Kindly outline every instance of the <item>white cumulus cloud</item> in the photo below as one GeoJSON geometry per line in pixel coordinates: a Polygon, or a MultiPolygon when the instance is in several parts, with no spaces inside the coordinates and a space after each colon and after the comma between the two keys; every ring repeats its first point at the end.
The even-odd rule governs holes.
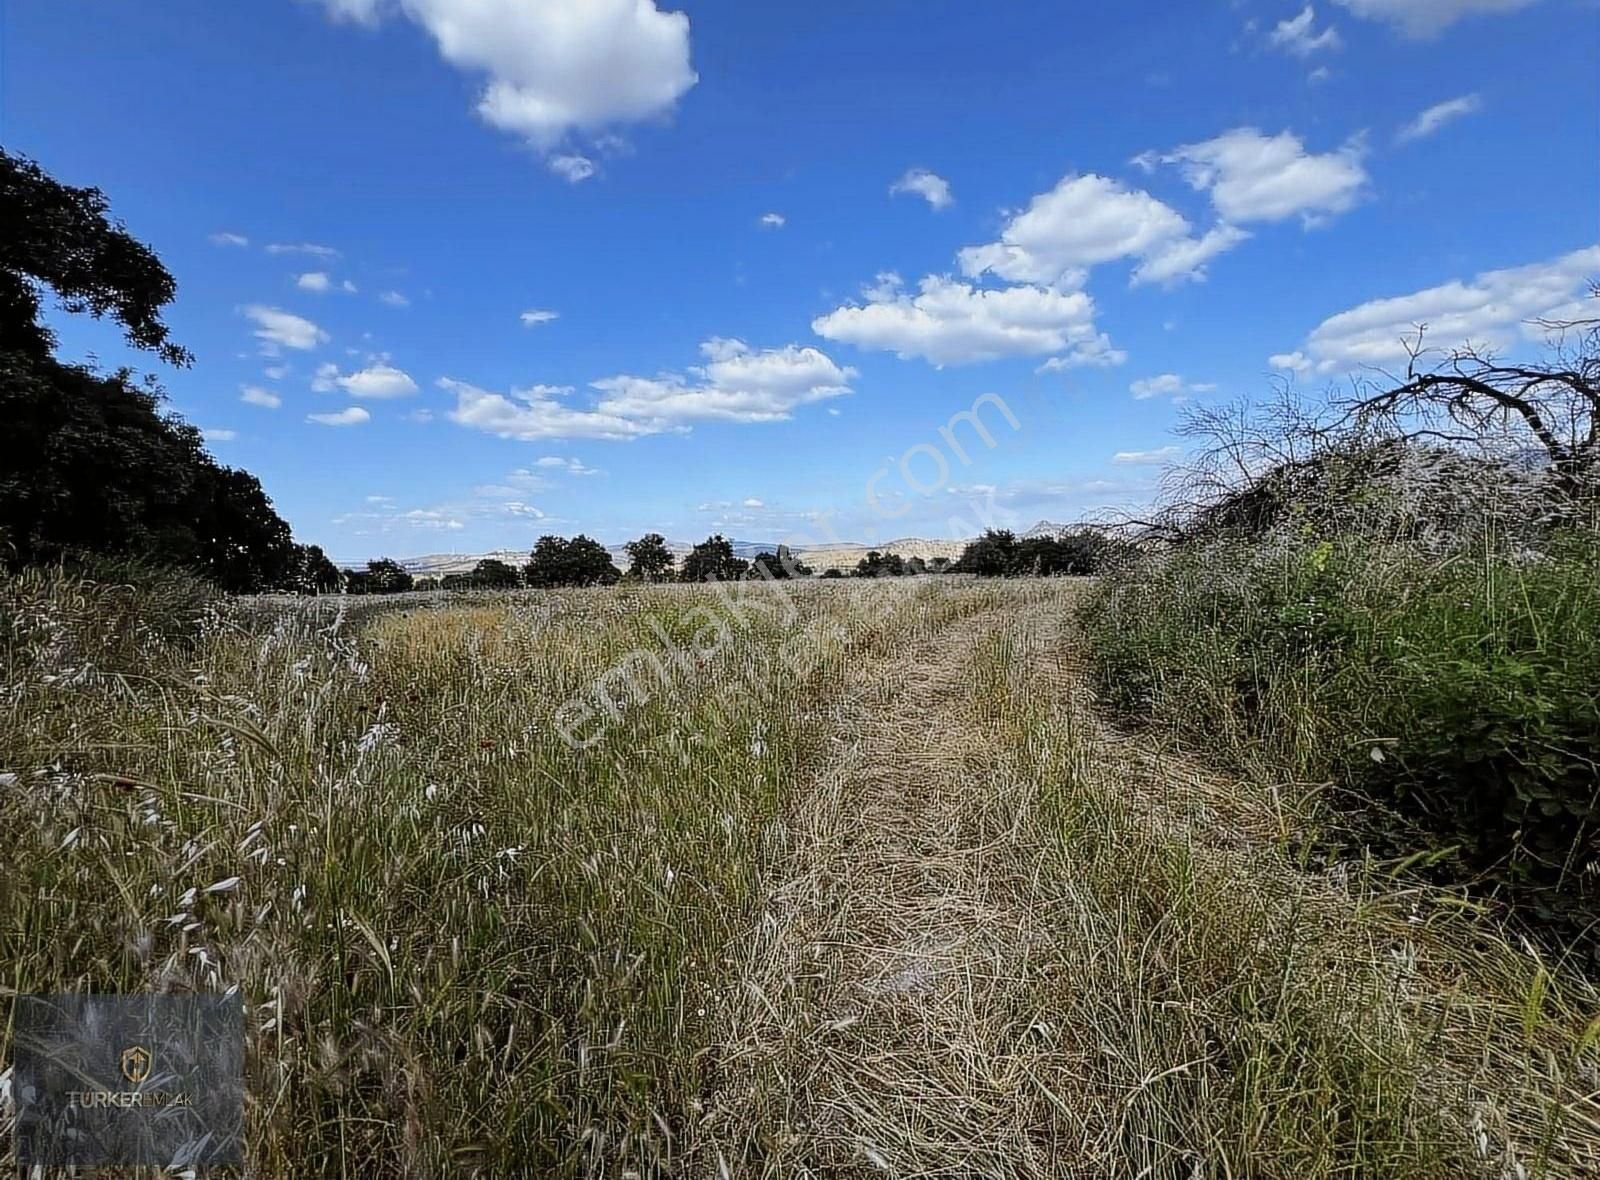
{"type": "Polygon", "coordinates": [[[524,326],[532,327],[551,322],[559,318],[559,313],[553,310],[541,309],[529,309],[520,313],[519,319],[524,326]]]}
{"type": "Polygon", "coordinates": [[[329,334],[311,321],[280,309],[262,305],[248,305],[242,309],[243,314],[257,325],[254,335],[260,340],[264,351],[272,352],[281,346],[303,351],[313,349],[329,340],[329,334]]]}
{"type": "Polygon", "coordinates": [[[381,400],[411,396],[418,392],[418,386],[408,373],[385,362],[380,361],[348,374],[341,374],[336,364],[326,363],[320,366],[312,382],[312,390],[326,394],[340,388],[354,398],[381,400]]]}
{"type": "Polygon", "coordinates": [[[783,214],[776,212],[768,212],[759,217],[759,224],[765,228],[782,228],[786,223],[786,218],[783,214]]]}
{"type": "Polygon", "coordinates": [[[401,13],[431,34],[442,57],[454,67],[484,80],[476,111],[490,125],[522,136],[542,150],[551,151],[574,132],[599,137],[604,128],[666,115],[698,79],[690,63],[690,25],[685,13],[660,10],[652,0],[392,0],[322,0],[334,17],[374,23],[392,10],[401,13]]]}
{"type": "Polygon", "coordinates": [[[1090,174],[1065,176],[1051,191],[1034,196],[1026,209],[1008,219],[997,242],[962,249],[957,257],[963,273],[972,278],[988,273],[1015,282],[1074,287],[1082,285],[1093,266],[1125,258],[1139,259],[1132,281],[1164,283],[1204,278],[1204,263],[1249,236],[1232,226],[1220,225],[1197,239],[1184,215],[1148,193],[1102,175],[1090,174]]]}
{"type": "Polygon", "coordinates": [[[1447,349],[1470,343],[1489,348],[1505,348],[1519,339],[1542,340],[1546,333],[1536,320],[1563,321],[1596,316],[1596,301],[1587,295],[1588,286],[1600,273],[1600,245],[1594,245],[1545,262],[1484,272],[1469,280],[1455,280],[1406,295],[1371,300],[1326,319],[1311,332],[1302,351],[1323,372],[1406,362],[1406,341],[1415,341],[1418,328],[1426,325],[1425,342],[1432,349],[1447,349]]]}
{"type": "MultiPolygon", "coordinates": [[[[572,403],[572,388],[541,385],[500,394],[445,377],[439,384],[456,395],[457,405],[451,416],[455,422],[504,437],[530,440],[577,438],[624,440],[671,431],[686,431],[693,423],[707,421],[748,423],[786,420],[798,406],[848,395],[855,370],[837,364],[818,349],[791,344],[780,349],[755,349],[737,339],[713,338],[700,345],[704,363],[681,373],[664,373],[651,377],[619,375],[592,381],[593,404],[586,407],[572,403]]],[[[574,459],[565,462],[566,470],[575,475],[597,474],[574,459]]],[[[560,457],[546,456],[538,465],[555,467],[560,457]]]]}
{"type": "Polygon", "coordinates": [[[276,409],[281,406],[282,400],[280,396],[259,386],[248,385],[241,388],[240,400],[244,403],[268,409],[276,409]]]}
{"type": "Polygon", "coordinates": [[[364,424],[371,420],[367,410],[359,406],[351,406],[337,412],[308,414],[307,422],[333,427],[344,427],[364,424]]]}
{"type": "Polygon", "coordinates": [[[297,287],[303,290],[320,293],[326,292],[331,289],[331,281],[329,275],[325,272],[308,272],[299,275],[296,281],[297,287]]]}
{"type": "Polygon", "coordinates": [[[936,365],[962,364],[1014,356],[1042,355],[1086,347],[1097,351],[1103,347],[1102,335],[1094,327],[1095,306],[1088,293],[1025,285],[985,290],[946,276],[926,276],[915,293],[905,289],[897,275],[887,274],[866,292],[863,304],[847,304],[813,320],[812,328],[819,336],[869,349],[894,352],[902,358],[921,357],[936,365]]]}
{"type": "Polygon", "coordinates": [[[935,210],[942,210],[955,203],[948,181],[926,168],[914,168],[909,170],[891,185],[889,191],[891,195],[910,194],[920,196],[935,210]]]}
{"type": "Polygon", "coordinates": [[[1290,131],[1270,136],[1256,129],[1243,126],[1203,142],[1186,145],[1159,157],[1162,162],[1176,164],[1191,187],[1208,193],[1217,212],[1226,222],[1278,221],[1298,214],[1308,224],[1347,210],[1355,204],[1368,180],[1362,161],[1364,147],[1359,136],[1327,154],[1308,154],[1302,141],[1290,131]]]}

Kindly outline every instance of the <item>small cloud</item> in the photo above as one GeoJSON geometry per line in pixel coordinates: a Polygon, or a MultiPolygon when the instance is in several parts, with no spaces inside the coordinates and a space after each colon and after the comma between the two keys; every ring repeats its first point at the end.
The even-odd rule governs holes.
{"type": "Polygon", "coordinates": [[[744,507],[751,508],[760,508],[765,507],[764,502],[758,498],[752,497],[747,497],[742,502],[744,507]]]}
{"type": "Polygon", "coordinates": [[[276,409],[281,406],[282,400],[280,396],[259,386],[247,385],[242,388],[240,399],[244,403],[268,409],[276,409]]]}
{"type": "Polygon", "coordinates": [[[331,286],[330,276],[325,272],[308,272],[299,275],[296,281],[296,286],[302,290],[320,293],[327,292],[331,286]]]}
{"type": "Polygon", "coordinates": [[[1175,459],[1181,452],[1181,448],[1175,445],[1170,445],[1159,449],[1144,451],[1127,451],[1117,452],[1113,457],[1112,462],[1119,465],[1160,465],[1175,459]]]}
{"type": "Polygon", "coordinates": [[[1318,85],[1330,79],[1332,75],[1330,70],[1324,66],[1319,66],[1311,71],[1307,77],[1307,83],[1314,85],[1318,85]]]}
{"type": "Polygon", "coordinates": [[[334,413],[316,413],[307,416],[306,421],[332,427],[344,427],[364,424],[371,420],[367,410],[359,406],[352,406],[334,413]]]}
{"type": "Polygon", "coordinates": [[[277,364],[264,367],[263,372],[264,376],[271,380],[277,380],[282,378],[290,372],[290,366],[283,364],[277,364]]]}
{"type": "Polygon", "coordinates": [[[313,243],[304,242],[300,243],[270,243],[266,248],[267,253],[275,255],[294,254],[303,254],[315,257],[331,259],[339,257],[339,251],[331,247],[313,243]]]}
{"type": "Polygon", "coordinates": [[[1143,400],[1163,396],[1170,396],[1176,399],[1181,399],[1190,393],[1207,393],[1216,390],[1215,383],[1190,383],[1183,380],[1177,373],[1165,373],[1154,377],[1136,380],[1128,387],[1135,399],[1143,400]]]}
{"type": "Polygon", "coordinates": [[[418,386],[409,374],[385,362],[381,361],[347,375],[341,375],[337,366],[331,363],[320,365],[312,382],[312,391],[320,393],[332,392],[337,388],[342,389],[351,396],[364,399],[390,399],[410,396],[418,392],[418,386]]]}
{"type": "Polygon", "coordinates": [[[783,214],[776,212],[767,212],[760,217],[759,221],[760,225],[766,228],[782,228],[786,223],[786,218],[783,214]]]}
{"type": "Polygon", "coordinates": [[[232,441],[237,438],[237,433],[234,429],[222,428],[202,428],[201,435],[207,443],[232,441]]]}
{"type": "Polygon", "coordinates": [[[258,326],[253,334],[261,341],[264,349],[270,351],[282,346],[298,350],[310,350],[330,340],[328,333],[309,320],[277,308],[260,305],[247,305],[241,312],[258,326]]]}
{"type": "Polygon", "coordinates": [[[560,154],[549,157],[546,162],[550,171],[572,184],[580,183],[594,176],[597,169],[592,160],[579,154],[560,154]]]}
{"type": "Polygon", "coordinates": [[[382,505],[392,505],[396,502],[394,498],[386,495],[375,494],[365,497],[367,504],[382,505]]]}
{"type": "Polygon", "coordinates": [[[1269,364],[1272,368],[1297,373],[1303,373],[1312,369],[1312,361],[1301,351],[1297,350],[1292,352],[1275,354],[1269,357],[1269,364]]]}
{"type": "Polygon", "coordinates": [[[432,411],[425,408],[419,408],[406,415],[407,420],[415,423],[424,424],[431,422],[433,419],[433,415],[432,411]]]}
{"type": "Polygon", "coordinates": [[[1482,101],[1478,94],[1472,93],[1436,104],[1423,111],[1399,130],[1396,135],[1396,143],[1403,144],[1431,136],[1448,123],[1482,110],[1482,101]]]}
{"type": "Polygon", "coordinates": [[[248,238],[240,234],[229,232],[218,232],[210,235],[208,240],[214,245],[228,247],[247,247],[249,243],[248,238]]]}
{"type": "Polygon", "coordinates": [[[340,282],[340,290],[346,293],[353,294],[358,292],[357,286],[351,281],[347,279],[340,282]]]}
{"type": "Polygon", "coordinates": [[[1339,49],[1342,43],[1338,32],[1331,25],[1318,32],[1315,28],[1315,15],[1313,6],[1308,4],[1297,16],[1280,21],[1268,36],[1269,45],[1298,57],[1307,57],[1319,51],[1339,49]]]}
{"type": "Polygon", "coordinates": [[[411,306],[409,298],[397,290],[388,290],[379,294],[378,300],[389,307],[404,308],[411,306]]]}
{"type": "Polygon", "coordinates": [[[912,194],[923,197],[934,210],[942,210],[953,204],[954,200],[949,183],[945,179],[926,169],[913,167],[891,185],[889,191],[891,195],[912,194]]]}
{"type": "Polygon", "coordinates": [[[559,318],[559,313],[553,310],[539,309],[530,309],[521,312],[519,318],[524,326],[537,326],[551,322],[559,318]]]}

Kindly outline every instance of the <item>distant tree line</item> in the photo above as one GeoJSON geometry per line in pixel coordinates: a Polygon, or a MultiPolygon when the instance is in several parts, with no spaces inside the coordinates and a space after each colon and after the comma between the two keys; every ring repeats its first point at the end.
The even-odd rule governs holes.
{"type": "MultiPolygon", "coordinates": [[[[378,594],[422,590],[486,590],[607,586],[622,583],[690,583],[757,579],[778,580],[813,577],[815,572],[784,544],[760,551],[749,560],[736,556],[732,542],[718,533],[697,544],[678,563],[661,533],[650,533],[622,547],[629,557],[628,570],[620,571],[601,542],[581,534],[570,539],[551,535],[541,536],[520,571],[501,559],[482,558],[471,571],[416,579],[392,558],[370,561],[364,570],[343,570],[343,589],[351,594],[378,594]]],[[[1097,574],[1128,551],[1127,544],[1088,530],[1019,539],[1009,530],[991,530],[966,545],[960,559],[911,557],[870,549],[849,572],[832,566],[821,573],[823,579],[896,577],[952,573],[1007,577],[1097,574]]]]}

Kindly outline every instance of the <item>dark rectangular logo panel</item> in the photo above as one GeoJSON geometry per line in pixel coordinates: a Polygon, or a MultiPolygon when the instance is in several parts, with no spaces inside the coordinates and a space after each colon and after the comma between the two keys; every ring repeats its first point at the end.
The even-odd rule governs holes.
{"type": "Polygon", "coordinates": [[[15,1012],[14,1092],[17,1108],[16,1143],[19,1163],[26,1165],[155,1165],[167,1167],[242,1162],[244,1066],[243,1011],[238,995],[77,995],[19,996],[15,1012]]]}

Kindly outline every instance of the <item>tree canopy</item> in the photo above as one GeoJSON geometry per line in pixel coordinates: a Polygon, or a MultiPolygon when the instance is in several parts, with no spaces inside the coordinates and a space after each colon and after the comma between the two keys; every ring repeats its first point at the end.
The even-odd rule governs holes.
{"type": "Polygon", "coordinates": [[[717,533],[696,545],[684,559],[680,572],[680,580],[687,582],[728,581],[738,580],[749,570],[749,563],[734,555],[732,543],[717,533]]]}
{"type": "Polygon", "coordinates": [[[614,565],[606,548],[593,538],[581,534],[571,539],[548,535],[539,538],[522,573],[528,587],[543,588],[578,586],[611,585],[620,580],[621,573],[614,565]]]}
{"type": "Polygon", "coordinates": [[[108,201],[100,189],[69,186],[56,181],[32,161],[0,150],[0,224],[6,227],[0,238],[0,351],[22,352],[38,359],[50,355],[56,341],[40,321],[40,286],[50,286],[68,311],[102,317],[110,315],[121,325],[130,344],[156,352],[167,363],[186,366],[192,359],[190,352],[171,341],[160,311],[176,296],[176,282],[154,253],[108,217],[108,201]]]}
{"type": "Polygon", "coordinates": [[[630,558],[629,576],[648,582],[669,580],[672,576],[674,560],[662,534],[653,532],[628,543],[624,547],[630,558]]]}

